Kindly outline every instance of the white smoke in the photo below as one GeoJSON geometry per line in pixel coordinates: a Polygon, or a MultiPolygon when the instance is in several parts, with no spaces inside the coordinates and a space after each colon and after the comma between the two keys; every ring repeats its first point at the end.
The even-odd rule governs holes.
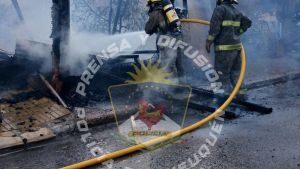
{"type": "Polygon", "coordinates": [[[0,0],[0,11],[1,15],[0,28],[0,48],[8,51],[14,53],[16,42],[19,38],[20,39],[32,40],[50,44],[51,40],[49,37],[51,30],[51,9],[50,9],[52,2],[51,0],[26,0],[18,1],[20,7],[25,20],[23,24],[18,17],[15,9],[12,4],[11,0],[0,0]]]}
{"type": "MultiPolygon", "coordinates": [[[[110,45],[115,44],[120,48],[121,42],[125,40],[131,47],[125,50],[118,54],[129,54],[137,50],[141,47],[143,42],[141,38],[147,36],[143,31],[137,32],[133,32],[121,34],[113,35],[108,35],[97,33],[82,32],[78,32],[73,30],[70,37],[70,55],[64,61],[64,65],[71,69],[71,72],[76,74],[81,72],[82,66],[86,66],[89,58],[89,54],[94,54],[96,55],[107,49],[110,45]]],[[[155,45],[152,45],[152,49],[150,46],[148,50],[153,50],[155,45]]]]}
{"type": "MultiPolygon", "coordinates": [[[[15,52],[15,47],[17,42],[23,46],[28,46],[28,52],[34,51],[33,55],[37,53],[41,56],[49,57],[49,51],[46,51],[36,48],[29,46],[27,40],[30,40],[40,42],[51,45],[53,40],[50,37],[52,25],[51,24],[51,12],[52,0],[18,0],[24,19],[24,23],[21,22],[18,17],[11,0],[0,0],[0,14],[3,13],[3,18],[0,22],[0,49],[8,50],[11,54],[15,52]],[[7,10],[2,10],[2,8],[7,10]]],[[[136,50],[141,44],[140,36],[146,34],[143,32],[135,32],[115,35],[111,36],[99,33],[81,32],[71,28],[70,41],[70,54],[68,57],[62,58],[62,62],[70,69],[80,71],[82,71],[77,68],[81,66],[86,66],[89,58],[89,54],[95,54],[100,52],[105,49],[110,45],[114,43],[119,44],[122,39],[129,41],[132,47],[131,51],[136,50]]],[[[47,58],[47,60],[51,62],[51,59],[47,58]]],[[[51,65],[51,63],[47,63],[47,65],[51,65]]]]}
{"type": "Polygon", "coordinates": [[[0,5],[6,5],[6,6],[11,4],[11,0],[1,0],[0,3],[0,5]]]}

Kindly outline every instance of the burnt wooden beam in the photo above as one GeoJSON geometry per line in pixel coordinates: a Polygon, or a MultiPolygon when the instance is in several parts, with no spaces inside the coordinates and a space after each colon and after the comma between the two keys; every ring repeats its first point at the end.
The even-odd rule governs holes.
{"type": "Polygon", "coordinates": [[[70,25],[70,0],[52,0],[53,5],[52,8],[52,29],[51,38],[53,39],[52,50],[52,72],[53,70],[52,84],[56,91],[60,92],[62,86],[62,82],[60,80],[60,68],[61,58],[65,57],[68,55],[69,51],[69,47],[70,25]]]}
{"type": "MultiPolygon", "coordinates": [[[[236,105],[242,106],[248,109],[249,110],[259,112],[261,114],[268,114],[272,113],[273,109],[260,105],[253,103],[248,102],[237,98],[236,97],[233,101],[233,103],[238,104],[236,105]]],[[[204,89],[193,87],[192,86],[192,91],[194,94],[201,95],[223,99],[225,99],[229,97],[229,95],[216,94],[212,91],[204,89]]]]}
{"type": "Polygon", "coordinates": [[[3,114],[5,114],[1,111],[3,110],[0,110],[0,124],[1,124],[4,118],[3,114]]]}
{"type": "Polygon", "coordinates": [[[248,84],[247,83],[245,87],[247,90],[251,90],[261,88],[278,84],[283,83],[294,80],[300,79],[300,72],[296,73],[294,73],[282,75],[283,76],[272,77],[268,79],[261,80],[252,82],[248,84]]]}
{"type": "Polygon", "coordinates": [[[188,15],[188,4],[187,0],[183,0],[183,8],[185,17],[189,16],[188,15]]]}
{"type": "Polygon", "coordinates": [[[52,9],[52,30],[51,37],[53,40],[52,48],[53,60],[53,69],[59,69],[61,57],[65,57],[68,53],[69,47],[70,25],[70,0],[52,0],[53,4],[52,9]]]}

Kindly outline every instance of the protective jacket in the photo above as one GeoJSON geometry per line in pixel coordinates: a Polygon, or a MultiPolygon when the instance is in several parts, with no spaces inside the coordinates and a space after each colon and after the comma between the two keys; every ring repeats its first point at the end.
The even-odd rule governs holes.
{"type": "Polygon", "coordinates": [[[212,16],[211,21],[208,39],[208,41],[213,41],[215,45],[215,50],[218,51],[224,51],[237,50],[241,49],[241,46],[240,35],[245,32],[249,28],[250,28],[252,23],[250,19],[249,18],[245,16],[239,11],[230,3],[228,3],[224,2],[224,3],[216,7],[212,16]]]}

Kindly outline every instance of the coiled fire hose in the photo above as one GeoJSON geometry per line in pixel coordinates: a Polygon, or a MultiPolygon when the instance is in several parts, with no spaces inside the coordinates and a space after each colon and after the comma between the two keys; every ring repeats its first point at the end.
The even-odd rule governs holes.
{"type": "MultiPolygon", "coordinates": [[[[193,131],[203,126],[213,120],[221,114],[230,104],[238,93],[243,82],[245,74],[246,68],[246,57],[244,48],[242,46],[241,55],[242,63],[240,72],[239,79],[235,87],[229,97],[221,107],[220,107],[213,113],[204,119],[192,125],[174,132],[167,134],[169,135],[162,136],[146,142],[127,148],[110,153],[106,154],[102,156],[75,164],[61,168],[62,169],[78,169],[96,165],[112,159],[118,158],[129,154],[135,152],[139,151],[148,147],[156,145],[170,140],[177,137],[193,131]]],[[[182,19],[181,22],[186,23],[192,23],[206,25],[211,24],[207,21],[196,19],[182,19]]]]}

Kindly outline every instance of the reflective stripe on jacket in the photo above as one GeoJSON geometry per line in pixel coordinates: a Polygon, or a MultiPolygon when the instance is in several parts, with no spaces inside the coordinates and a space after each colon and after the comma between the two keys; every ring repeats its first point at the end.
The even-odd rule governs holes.
{"type": "Polygon", "coordinates": [[[237,50],[241,49],[241,46],[240,35],[246,31],[251,25],[251,21],[250,19],[245,16],[239,11],[231,4],[227,3],[224,3],[224,4],[217,6],[214,11],[211,21],[209,33],[208,40],[213,41],[215,45],[215,50],[218,51],[237,50]],[[244,22],[249,23],[250,23],[245,26],[244,22]]]}

